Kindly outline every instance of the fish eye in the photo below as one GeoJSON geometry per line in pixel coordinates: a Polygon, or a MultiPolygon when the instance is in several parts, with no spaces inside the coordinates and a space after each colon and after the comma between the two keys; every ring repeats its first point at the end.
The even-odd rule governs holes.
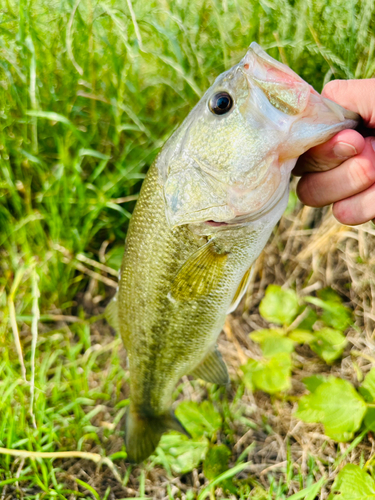
{"type": "Polygon", "coordinates": [[[212,97],[209,102],[209,107],[212,113],[218,115],[222,115],[230,111],[233,105],[233,100],[231,96],[226,92],[219,92],[212,97]]]}

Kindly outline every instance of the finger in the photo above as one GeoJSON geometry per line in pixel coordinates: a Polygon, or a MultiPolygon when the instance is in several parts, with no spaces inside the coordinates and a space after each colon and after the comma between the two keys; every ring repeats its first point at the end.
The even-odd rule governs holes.
{"type": "Polygon", "coordinates": [[[313,147],[299,158],[293,171],[293,174],[299,176],[306,172],[314,172],[330,170],[336,167],[342,163],[347,159],[357,154],[362,152],[365,145],[365,139],[356,131],[347,129],[340,132],[324,144],[313,147]]]}
{"type": "Polygon", "coordinates": [[[375,183],[375,138],[369,138],[365,140],[365,146],[362,153],[346,161],[339,166],[332,170],[324,172],[305,174],[300,180],[297,187],[297,193],[302,202],[313,207],[319,207],[327,205],[352,196],[365,190],[375,183]]]}
{"type": "Polygon", "coordinates": [[[360,114],[367,126],[375,128],[375,79],[364,79],[360,80],[334,80],[326,84],[322,92],[322,95],[336,102],[347,109],[354,111],[360,114]]]}
{"type": "Polygon", "coordinates": [[[366,190],[347,199],[336,202],[333,206],[333,214],[337,220],[343,224],[350,225],[358,225],[369,221],[375,218],[375,183],[371,187],[366,190]]]}

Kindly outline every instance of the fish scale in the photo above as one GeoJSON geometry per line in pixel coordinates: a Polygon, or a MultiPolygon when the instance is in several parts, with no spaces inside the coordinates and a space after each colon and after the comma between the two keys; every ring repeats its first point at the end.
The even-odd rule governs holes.
{"type": "Polygon", "coordinates": [[[323,98],[289,68],[271,58],[253,43],[242,61],[218,78],[167,142],[150,168],[143,184],[128,230],[118,293],[107,309],[107,319],[121,333],[129,358],[131,400],[126,422],[126,447],[129,461],[139,462],[148,457],[155,449],[163,432],[173,429],[189,435],[171,411],[172,393],[181,375],[192,374],[209,382],[224,384],[229,382],[227,369],[216,347],[216,342],[228,311],[233,310],[245,291],[251,265],[261,252],[287,205],[290,173],[298,156],[311,147],[325,141],[344,128],[355,127],[359,116],[323,98]]]}

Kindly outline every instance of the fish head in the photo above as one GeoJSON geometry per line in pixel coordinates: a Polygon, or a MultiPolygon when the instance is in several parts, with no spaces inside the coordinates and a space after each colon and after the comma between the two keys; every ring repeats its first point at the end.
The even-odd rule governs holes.
{"type": "Polygon", "coordinates": [[[271,210],[284,196],[289,184],[290,173],[298,157],[311,147],[326,141],[341,129],[356,127],[358,115],[324,98],[287,66],[273,59],[256,44],[252,43],[244,58],[238,64],[219,76],[181,125],[166,143],[157,161],[166,207],[166,214],[169,225],[173,227],[184,224],[206,223],[222,227],[255,220],[271,210]]]}

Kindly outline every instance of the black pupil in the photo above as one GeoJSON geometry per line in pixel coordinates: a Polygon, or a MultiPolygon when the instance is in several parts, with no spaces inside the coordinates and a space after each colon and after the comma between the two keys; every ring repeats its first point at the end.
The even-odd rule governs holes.
{"type": "Polygon", "coordinates": [[[228,93],[224,92],[216,94],[212,97],[210,102],[209,105],[210,109],[214,114],[221,115],[226,113],[232,108],[233,102],[232,98],[231,97],[228,93]]]}
{"type": "Polygon", "coordinates": [[[228,97],[226,96],[221,96],[217,101],[216,106],[222,110],[226,109],[229,105],[230,101],[228,97]]]}

